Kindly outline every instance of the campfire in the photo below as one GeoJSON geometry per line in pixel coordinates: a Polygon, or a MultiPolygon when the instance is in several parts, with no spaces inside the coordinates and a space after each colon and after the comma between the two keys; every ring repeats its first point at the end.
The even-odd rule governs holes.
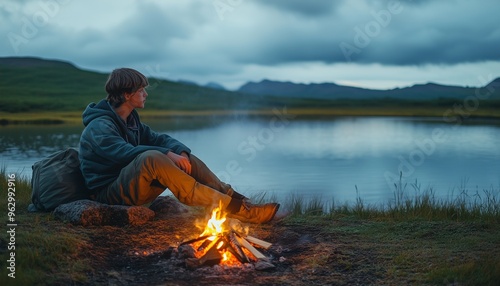
{"type": "Polygon", "coordinates": [[[234,266],[259,261],[266,261],[267,257],[256,248],[269,249],[272,244],[249,235],[248,234],[248,229],[243,226],[239,220],[227,218],[223,212],[220,204],[219,206],[213,210],[211,216],[199,237],[184,242],[179,245],[179,251],[184,253],[187,257],[185,261],[187,267],[193,269],[204,266],[210,266],[218,264],[230,266],[234,266]]]}

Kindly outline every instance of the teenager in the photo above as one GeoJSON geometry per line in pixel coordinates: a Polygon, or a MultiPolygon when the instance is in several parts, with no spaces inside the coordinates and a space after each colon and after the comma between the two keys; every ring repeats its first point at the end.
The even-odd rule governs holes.
{"type": "Polygon", "coordinates": [[[254,205],[244,196],[233,190],[231,186],[219,180],[215,174],[198,158],[192,154],[189,148],[177,140],[165,134],[158,133],[140,121],[136,108],[144,108],[148,94],[145,89],[149,84],[147,78],[138,71],[127,68],[116,69],[110,74],[105,86],[107,97],[96,104],[91,102],[83,113],[83,123],[85,127],[80,138],[80,166],[87,186],[95,195],[97,201],[108,204],[131,205],[142,205],[152,201],[168,188],[179,201],[190,206],[215,207],[221,202],[228,216],[250,223],[264,223],[270,221],[275,215],[279,207],[277,203],[254,205]]]}

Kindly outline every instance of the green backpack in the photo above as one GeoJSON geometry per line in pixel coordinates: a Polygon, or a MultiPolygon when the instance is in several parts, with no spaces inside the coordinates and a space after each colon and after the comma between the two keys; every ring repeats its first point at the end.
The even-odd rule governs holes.
{"type": "Polygon", "coordinates": [[[78,155],[78,151],[72,148],[69,148],[63,151],[59,151],[35,163],[32,167],[33,172],[31,181],[32,193],[32,204],[29,205],[28,210],[32,212],[41,211],[51,211],[61,204],[72,202],[78,200],[90,198],[90,192],[85,185],[83,176],[80,169],[80,163],[78,155]]]}

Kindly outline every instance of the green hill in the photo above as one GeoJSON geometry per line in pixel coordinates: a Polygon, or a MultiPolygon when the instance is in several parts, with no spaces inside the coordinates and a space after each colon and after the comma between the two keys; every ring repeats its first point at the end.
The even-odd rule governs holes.
{"type": "MultiPolygon", "coordinates": [[[[81,70],[69,63],[58,61],[33,58],[0,58],[0,94],[0,111],[9,112],[58,111],[68,111],[83,110],[89,102],[95,102],[105,97],[104,85],[107,78],[107,74],[81,70]]],[[[238,94],[230,91],[219,90],[158,79],[150,79],[151,87],[148,91],[148,109],[155,110],[199,110],[208,109],[221,110],[237,108],[255,108],[262,107],[263,103],[256,97],[242,97],[238,94]]]]}
{"type": "MultiPolygon", "coordinates": [[[[0,94],[0,112],[16,113],[58,111],[82,111],[91,102],[96,102],[105,97],[104,86],[108,75],[101,73],[82,70],[69,63],[62,61],[26,57],[22,58],[0,58],[0,94]]],[[[340,103],[335,103],[330,100],[310,99],[268,95],[254,95],[195,85],[183,82],[177,82],[149,77],[150,84],[148,95],[147,110],[176,111],[257,111],[268,110],[272,108],[316,108],[337,107],[340,103]]]]}
{"type": "MultiPolygon", "coordinates": [[[[406,99],[384,95],[371,97],[314,98],[283,92],[278,94],[265,90],[252,94],[248,90],[236,92],[155,78],[150,78],[149,96],[146,110],[151,112],[158,111],[162,114],[172,111],[206,112],[210,114],[216,111],[229,113],[241,111],[248,112],[270,113],[272,108],[287,108],[297,114],[312,115],[401,115],[442,116],[443,112],[457,104],[463,104],[464,98],[438,98],[419,100],[407,95],[406,99]]],[[[54,118],[50,113],[72,112],[74,116],[81,113],[90,102],[96,102],[105,97],[104,87],[108,74],[82,70],[67,62],[29,57],[0,58],[0,113],[3,113],[1,120],[5,122],[26,122],[26,118],[19,119],[23,114],[46,113],[39,120],[54,118]]],[[[499,116],[500,100],[484,100],[474,116],[499,116]]],[[[409,93],[413,91],[420,94],[436,93],[435,85],[414,86],[409,90],[392,90],[393,93],[409,93]]],[[[322,88],[332,88],[328,85],[317,85],[322,88]]],[[[349,89],[348,87],[334,86],[338,88],[349,89]]],[[[472,88],[467,94],[473,95],[472,88]]],[[[500,89],[494,88],[496,95],[500,89]]]]}
{"type": "Polygon", "coordinates": [[[13,112],[22,112],[44,110],[58,110],[65,111],[78,109],[82,110],[88,103],[88,102],[102,97],[104,83],[107,75],[80,70],[68,63],[57,61],[50,61],[33,58],[2,58],[0,62],[0,92],[2,95],[0,99],[0,111],[13,112]]]}

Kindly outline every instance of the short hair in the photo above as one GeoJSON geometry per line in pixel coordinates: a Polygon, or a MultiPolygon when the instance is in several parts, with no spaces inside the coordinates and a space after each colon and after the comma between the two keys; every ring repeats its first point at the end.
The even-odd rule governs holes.
{"type": "Polygon", "coordinates": [[[105,89],[107,93],[106,99],[112,106],[116,108],[125,102],[124,93],[133,93],[140,89],[149,85],[147,78],[142,74],[134,69],[128,68],[120,68],[112,71],[112,72],[109,76],[105,85],[105,89]]]}

